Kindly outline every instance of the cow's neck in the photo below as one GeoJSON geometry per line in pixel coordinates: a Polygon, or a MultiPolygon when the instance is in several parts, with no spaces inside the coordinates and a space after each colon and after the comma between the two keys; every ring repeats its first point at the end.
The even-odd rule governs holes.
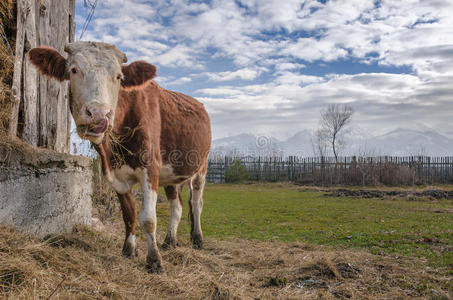
{"type": "Polygon", "coordinates": [[[118,97],[118,101],[115,113],[115,123],[111,133],[106,135],[103,142],[95,148],[100,155],[103,165],[103,170],[105,175],[111,168],[117,168],[124,164],[125,164],[125,157],[130,158],[136,155],[135,150],[130,148],[131,144],[138,144],[137,140],[140,140],[141,131],[138,130],[139,124],[138,116],[134,113],[140,108],[135,107],[138,105],[134,98],[138,96],[133,93],[121,90],[118,97]]]}

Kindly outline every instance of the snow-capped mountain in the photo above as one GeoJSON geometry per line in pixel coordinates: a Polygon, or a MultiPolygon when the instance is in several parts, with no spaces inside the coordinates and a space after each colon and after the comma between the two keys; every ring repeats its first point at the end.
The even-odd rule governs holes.
{"type": "Polygon", "coordinates": [[[304,130],[298,132],[294,135],[282,142],[282,149],[286,155],[307,156],[313,156],[312,136],[314,136],[310,130],[304,130]]]}
{"type": "Polygon", "coordinates": [[[211,156],[224,155],[229,155],[233,156],[237,155],[242,156],[276,156],[285,155],[282,151],[282,143],[277,139],[273,137],[264,135],[257,135],[245,133],[237,135],[213,140],[211,150],[211,156]]]}
{"type": "MultiPolygon", "coordinates": [[[[416,127],[415,129],[401,128],[396,129],[381,135],[373,136],[358,130],[349,132],[345,137],[345,147],[340,151],[340,155],[355,155],[378,156],[383,155],[406,156],[416,155],[439,156],[453,156],[453,138],[426,127],[416,127]]],[[[312,143],[313,135],[312,131],[308,130],[303,130],[284,140],[279,140],[271,136],[244,133],[237,135],[213,140],[211,150],[211,156],[222,156],[226,155],[237,156],[287,156],[291,155],[302,156],[315,156],[312,143]]],[[[97,156],[95,152],[90,146],[89,142],[81,140],[74,131],[71,136],[71,153],[93,157],[97,156]]]]}
{"type": "MultiPolygon", "coordinates": [[[[453,156],[453,139],[441,134],[435,130],[426,127],[413,129],[403,128],[398,128],[387,133],[380,135],[374,136],[355,131],[350,132],[345,138],[345,146],[341,151],[341,155],[370,155],[374,156],[383,155],[408,156],[413,155],[444,156],[453,156]]],[[[298,132],[289,138],[283,141],[267,136],[258,136],[251,134],[243,134],[214,140],[212,144],[212,151],[217,154],[224,155],[253,155],[257,153],[261,155],[278,154],[285,156],[291,155],[304,156],[314,156],[312,141],[313,133],[308,130],[303,130],[298,132]]]]}
{"type": "Polygon", "coordinates": [[[441,156],[449,156],[453,155],[453,140],[431,129],[415,129],[399,128],[385,134],[371,138],[366,141],[368,149],[375,149],[379,154],[386,155],[418,155],[441,156]]]}

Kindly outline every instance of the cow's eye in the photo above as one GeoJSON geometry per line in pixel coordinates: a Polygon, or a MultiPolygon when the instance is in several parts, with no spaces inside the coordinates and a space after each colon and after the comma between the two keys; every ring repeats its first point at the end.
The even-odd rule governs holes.
{"type": "Polygon", "coordinates": [[[76,68],[72,68],[71,71],[74,75],[75,74],[77,73],[77,69],[76,68]]]}
{"type": "Polygon", "coordinates": [[[117,80],[120,80],[122,78],[121,74],[118,74],[116,77],[117,80]]]}

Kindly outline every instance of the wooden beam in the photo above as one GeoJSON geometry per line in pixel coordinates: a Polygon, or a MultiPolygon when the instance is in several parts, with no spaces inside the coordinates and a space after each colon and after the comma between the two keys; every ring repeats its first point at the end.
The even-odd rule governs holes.
{"type": "Polygon", "coordinates": [[[24,26],[26,15],[26,0],[17,0],[17,22],[16,45],[14,63],[14,67],[12,89],[12,107],[11,114],[9,122],[9,133],[12,137],[17,135],[19,111],[20,106],[21,102],[22,93],[21,89],[22,79],[22,66],[24,54],[23,52],[24,48],[25,30],[25,26],[24,26]]]}

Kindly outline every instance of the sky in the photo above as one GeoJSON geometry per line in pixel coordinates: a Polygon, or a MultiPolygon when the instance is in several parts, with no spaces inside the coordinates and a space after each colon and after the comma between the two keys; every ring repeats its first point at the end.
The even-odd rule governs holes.
{"type": "MultiPolygon", "coordinates": [[[[400,127],[408,128],[424,126],[443,132],[453,132],[453,0],[398,1],[362,0],[333,1],[327,0],[223,0],[201,1],[173,0],[100,0],[82,40],[101,41],[117,45],[128,56],[129,62],[145,60],[157,66],[159,75],[155,79],[162,87],[191,95],[203,103],[211,117],[214,139],[245,133],[272,136],[283,139],[303,130],[313,130],[318,126],[320,111],[329,104],[346,103],[352,106],[355,112],[351,126],[368,135],[378,135],[400,127]]],[[[76,0],[76,40],[78,40],[89,9],[84,6],[84,0],[76,0]]]]}

